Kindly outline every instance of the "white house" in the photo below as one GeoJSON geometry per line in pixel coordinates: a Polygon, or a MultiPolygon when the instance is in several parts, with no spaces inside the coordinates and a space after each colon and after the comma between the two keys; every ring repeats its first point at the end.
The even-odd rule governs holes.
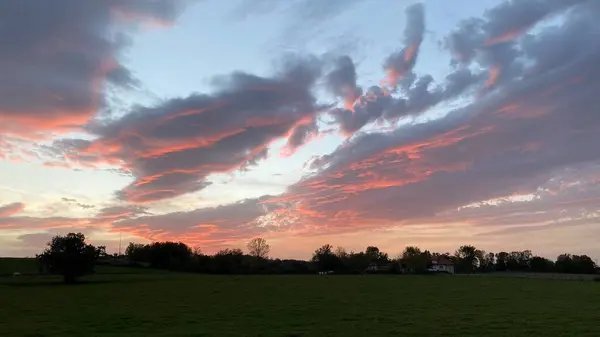
{"type": "Polygon", "coordinates": [[[439,272],[444,272],[452,274],[454,274],[454,264],[451,260],[446,257],[442,255],[434,257],[433,257],[431,262],[431,266],[428,271],[439,272]]]}

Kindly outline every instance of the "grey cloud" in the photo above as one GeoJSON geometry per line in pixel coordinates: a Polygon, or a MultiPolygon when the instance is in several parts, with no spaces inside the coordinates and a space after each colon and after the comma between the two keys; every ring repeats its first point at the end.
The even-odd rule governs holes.
{"type": "Polygon", "coordinates": [[[381,117],[386,110],[392,107],[395,101],[390,95],[384,95],[382,89],[374,85],[373,87],[369,88],[359,103],[354,107],[354,111],[346,109],[336,109],[329,111],[339,125],[342,131],[347,134],[353,134],[367,124],[381,117]]]}
{"type": "Polygon", "coordinates": [[[133,22],[145,19],[167,21],[174,19],[178,9],[177,2],[165,1],[128,1],[118,0],[96,1],[83,0],[23,1],[7,0],[0,3],[0,20],[2,27],[0,34],[0,43],[3,47],[0,51],[0,116],[4,121],[0,127],[2,134],[28,138],[49,131],[69,131],[82,126],[96,113],[103,103],[102,87],[106,84],[119,87],[135,85],[137,81],[128,69],[117,61],[128,44],[128,39],[124,37],[133,28],[115,25],[114,16],[117,12],[124,14],[125,20],[133,22]]]}
{"type": "Polygon", "coordinates": [[[494,38],[514,32],[519,32],[528,29],[551,14],[562,11],[567,8],[584,3],[590,0],[534,0],[532,1],[509,1],[503,2],[487,11],[483,16],[487,19],[483,27],[489,38],[494,38]]]}
{"type": "Polygon", "coordinates": [[[71,154],[82,162],[100,162],[119,163],[136,177],[135,182],[116,194],[120,199],[135,202],[145,202],[165,199],[200,190],[212,184],[206,179],[209,174],[248,168],[267,156],[268,145],[274,140],[285,136],[293,130],[291,145],[298,148],[306,139],[308,134],[315,132],[316,123],[301,124],[305,121],[312,120],[325,106],[318,105],[312,93],[312,87],[320,75],[321,61],[314,58],[286,58],[272,79],[239,72],[213,80],[215,91],[212,95],[193,94],[187,97],[168,100],[154,107],[138,107],[120,119],[90,124],[87,129],[100,138],[92,142],[80,140],[67,140],[58,142],[52,147],[55,152],[71,154]]]}
{"type": "Polygon", "coordinates": [[[77,203],[77,205],[83,209],[91,209],[96,207],[94,205],[90,205],[81,203],[77,203]]]}
{"type": "Polygon", "coordinates": [[[486,11],[483,18],[472,18],[461,21],[456,29],[444,39],[444,46],[451,52],[454,57],[453,63],[469,64],[475,59],[482,67],[498,67],[501,71],[499,81],[503,81],[506,73],[516,74],[522,72],[521,63],[512,62],[519,52],[516,48],[515,39],[522,35],[540,21],[552,15],[561,13],[577,5],[587,4],[588,0],[534,0],[532,1],[505,1],[491,9],[486,11]]]}
{"type": "Polygon", "coordinates": [[[313,119],[307,123],[302,124],[298,125],[292,129],[292,132],[288,139],[288,148],[292,151],[296,149],[300,146],[308,142],[312,136],[316,136],[319,131],[316,119],[313,119]]]}
{"type": "Polygon", "coordinates": [[[419,47],[425,30],[425,19],[424,6],[420,4],[415,4],[407,7],[405,14],[407,21],[404,32],[403,49],[390,55],[384,63],[384,67],[390,75],[391,85],[396,88],[397,95],[391,96],[389,91],[385,88],[374,86],[370,88],[356,101],[362,90],[356,84],[356,72],[352,60],[347,57],[340,58],[333,69],[326,78],[326,84],[329,90],[337,96],[357,104],[352,107],[346,105],[345,109],[335,109],[330,112],[342,130],[347,134],[353,134],[367,124],[377,120],[393,122],[400,118],[418,115],[441,102],[459,97],[473,87],[484,82],[486,77],[483,73],[475,73],[467,68],[460,68],[448,75],[442,84],[437,84],[431,75],[418,76],[412,70],[417,59],[419,47]]]}
{"type": "Polygon", "coordinates": [[[347,56],[342,56],[336,60],[334,67],[326,76],[326,85],[331,92],[338,97],[353,102],[362,94],[361,89],[357,85],[357,76],[353,60],[347,56]]]}
{"type": "MultiPolygon", "coordinates": [[[[70,228],[71,229],[76,228],[85,229],[89,231],[108,225],[116,221],[151,215],[147,208],[141,206],[131,205],[117,205],[101,208],[94,216],[87,218],[78,218],[57,216],[49,217],[43,217],[23,216],[18,214],[25,206],[20,203],[15,203],[4,207],[0,207],[0,229],[13,229],[11,228],[30,230],[35,229],[50,230],[70,228]]],[[[91,205],[84,205],[83,206],[88,207],[91,205]]]]}
{"type": "Polygon", "coordinates": [[[57,233],[57,231],[48,231],[26,234],[21,235],[17,237],[24,245],[41,250],[52,240],[52,238],[58,234],[75,233],[83,233],[86,237],[86,241],[90,241],[90,240],[98,231],[98,229],[93,227],[87,227],[73,227],[61,229],[61,231],[57,233]]]}
{"type": "Polygon", "coordinates": [[[76,205],[83,209],[91,209],[96,207],[94,205],[90,205],[79,202],[78,201],[77,199],[71,198],[66,198],[62,197],[61,200],[67,203],[76,205]]]}
{"type": "Polygon", "coordinates": [[[44,218],[25,216],[9,216],[7,217],[0,217],[0,229],[12,228],[24,230],[23,229],[29,230],[32,229],[52,229],[76,227],[89,225],[89,220],[76,218],[64,217],[42,217],[44,218]]]}
{"type": "Polygon", "coordinates": [[[38,233],[24,234],[17,237],[17,239],[23,242],[23,244],[27,245],[28,246],[32,246],[37,248],[44,247],[47,243],[51,241],[53,235],[50,233],[45,232],[43,233],[38,233]]]}
{"type": "Polygon", "coordinates": [[[487,76],[484,72],[475,73],[468,69],[460,68],[449,74],[441,84],[437,84],[431,75],[425,75],[418,77],[412,73],[399,82],[404,93],[395,97],[384,93],[384,89],[374,86],[368,89],[359,102],[354,108],[354,112],[346,109],[333,109],[330,113],[346,134],[353,134],[367,124],[378,119],[391,122],[403,117],[416,116],[445,101],[453,99],[467,93],[469,89],[482,84],[487,76]]]}
{"type": "Polygon", "coordinates": [[[202,208],[191,211],[176,212],[157,215],[145,216],[113,222],[113,228],[134,233],[141,233],[150,239],[165,238],[176,238],[185,236],[187,242],[200,240],[205,242],[209,241],[249,237],[267,231],[267,227],[261,226],[254,220],[268,213],[269,208],[261,203],[262,199],[245,199],[235,203],[213,207],[202,208]]]}
{"type": "Polygon", "coordinates": [[[454,221],[467,221],[474,225],[490,227],[491,231],[508,233],[519,231],[523,224],[528,225],[527,231],[547,228],[589,223],[598,220],[600,195],[600,177],[598,173],[598,164],[586,164],[557,170],[551,179],[540,185],[535,191],[531,191],[535,199],[524,202],[512,202],[508,197],[497,201],[493,204],[478,203],[469,207],[443,212],[435,218],[435,222],[454,221]]]}
{"type": "Polygon", "coordinates": [[[443,46],[450,51],[456,63],[457,62],[468,63],[475,57],[476,49],[482,46],[485,41],[485,34],[482,27],[484,22],[482,18],[471,18],[462,21],[459,23],[457,28],[444,39],[443,46]]]}
{"type": "MultiPolygon", "coordinates": [[[[349,210],[356,213],[356,221],[364,223],[395,220],[399,222],[422,221],[466,204],[521,193],[534,192],[569,167],[584,167],[597,164],[600,157],[599,139],[600,115],[596,114],[597,94],[600,90],[600,69],[596,61],[600,55],[600,44],[595,37],[600,31],[594,23],[593,14],[572,16],[559,28],[541,32],[527,48],[520,46],[518,50],[532,49],[528,52],[532,65],[545,64],[544,72],[528,72],[526,76],[515,74],[501,82],[496,91],[482,97],[463,108],[450,112],[446,117],[421,124],[404,126],[390,133],[363,134],[342,145],[333,153],[316,160],[313,165],[321,171],[289,188],[286,199],[298,201],[311,211],[303,214],[320,214],[327,217],[349,210]],[[574,41],[571,57],[561,57],[564,48],[560,41],[574,41]],[[584,20],[577,23],[569,20],[584,20]]],[[[472,77],[460,72],[449,83],[470,82],[472,77]]],[[[575,200],[570,212],[582,207],[593,207],[585,199],[580,201],[575,200]]],[[[442,222],[459,218],[455,213],[454,218],[443,218],[442,222]]],[[[424,77],[422,88],[431,80],[424,77]]],[[[554,206],[549,204],[543,207],[548,210],[554,206]]],[[[425,90],[413,97],[422,97],[425,90]]],[[[517,56],[512,63],[521,62],[517,56]]],[[[306,221],[318,221],[309,217],[306,221]]],[[[522,44],[530,43],[525,39],[522,44]]]]}
{"type": "Polygon", "coordinates": [[[422,40],[425,29],[425,7],[420,3],[411,5],[405,9],[405,13],[407,20],[406,27],[404,31],[404,44],[409,45],[418,41],[422,40]]]}
{"type": "Polygon", "coordinates": [[[445,80],[445,87],[443,93],[443,99],[451,99],[457,97],[463,93],[469,88],[474,85],[478,83],[482,83],[485,78],[484,73],[473,73],[470,69],[466,68],[461,68],[453,72],[448,75],[445,80]]]}
{"type": "Polygon", "coordinates": [[[105,207],[99,210],[92,219],[97,222],[110,222],[127,219],[134,218],[139,216],[151,214],[146,207],[139,206],[133,205],[129,205],[121,206],[117,205],[113,206],[105,207]]]}
{"type": "MultiPolygon", "coordinates": [[[[423,35],[425,31],[425,11],[424,7],[421,3],[417,3],[406,8],[405,14],[407,21],[404,32],[404,44],[405,46],[401,51],[394,53],[387,58],[384,63],[384,67],[387,71],[392,70],[399,75],[403,75],[409,73],[415,65],[418,56],[420,45],[423,39],[423,35]]],[[[395,79],[391,84],[395,87],[397,79],[395,79]]]]}
{"type": "MultiPolygon", "coordinates": [[[[525,60],[536,63],[535,71],[540,72],[549,69],[578,53],[579,49],[584,48],[573,35],[564,32],[567,27],[589,40],[596,33],[594,27],[585,27],[594,24],[592,20],[575,19],[600,7],[590,2],[576,0],[561,2],[550,0],[531,1],[503,3],[487,12],[483,18],[472,18],[461,21],[456,29],[445,39],[445,46],[463,66],[457,68],[438,86],[430,75],[417,76],[412,70],[417,57],[418,48],[424,29],[424,6],[419,4],[408,7],[406,11],[407,23],[404,33],[404,45],[409,46],[416,46],[415,55],[407,61],[407,47],[389,57],[385,64],[386,69],[391,69],[395,72],[400,90],[400,94],[392,98],[375,88],[368,89],[372,99],[362,101],[355,109],[355,113],[338,109],[331,112],[345,133],[352,134],[359,130],[365,125],[379,119],[391,121],[404,117],[417,115],[438,104],[461,96],[473,88],[482,86],[487,81],[486,88],[508,83],[518,77],[527,76],[532,70],[526,68],[525,60]],[[549,15],[559,13],[567,9],[574,9],[566,25],[558,29],[549,29],[536,36],[527,36],[520,45],[513,40],[506,40],[512,43],[489,43],[490,39],[513,32],[523,33],[526,29],[549,15]],[[566,47],[559,51],[550,44],[545,43],[547,34],[557,34],[565,40],[555,42],[566,47]],[[482,67],[494,69],[490,74],[474,71],[466,67],[474,60],[482,67]]],[[[344,60],[338,71],[346,76],[346,86],[352,87],[352,76],[354,69],[351,62],[344,60]]]]}

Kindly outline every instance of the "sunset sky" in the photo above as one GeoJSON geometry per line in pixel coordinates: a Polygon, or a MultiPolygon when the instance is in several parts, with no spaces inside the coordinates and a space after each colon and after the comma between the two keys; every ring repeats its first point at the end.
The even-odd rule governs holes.
{"type": "Polygon", "coordinates": [[[530,249],[551,259],[564,252],[600,257],[600,97],[600,0],[463,1],[357,0],[3,0],[0,6],[0,256],[33,256],[54,235],[81,231],[93,244],[106,245],[109,252],[117,252],[119,243],[179,240],[210,254],[222,248],[245,248],[246,241],[260,235],[270,243],[272,256],[304,259],[325,243],[357,251],[374,244],[394,257],[408,244],[439,252],[454,252],[459,245],[470,244],[487,251],[530,249]]]}

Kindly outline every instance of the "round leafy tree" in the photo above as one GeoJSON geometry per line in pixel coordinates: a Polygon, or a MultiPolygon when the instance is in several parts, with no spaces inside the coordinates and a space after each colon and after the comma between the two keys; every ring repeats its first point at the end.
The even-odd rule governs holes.
{"type": "Polygon", "coordinates": [[[100,250],[85,241],[85,236],[81,233],[70,233],[64,236],[58,235],[52,238],[45,251],[41,254],[36,256],[43,270],[51,274],[63,275],[65,283],[75,283],[78,277],[92,273],[96,262],[100,254],[100,250]]]}

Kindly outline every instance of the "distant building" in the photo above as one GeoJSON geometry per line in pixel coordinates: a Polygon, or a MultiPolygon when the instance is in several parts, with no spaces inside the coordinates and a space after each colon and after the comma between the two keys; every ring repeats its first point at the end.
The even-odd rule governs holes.
{"type": "Polygon", "coordinates": [[[391,264],[378,265],[377,263],[370,263],[368,267],[366,268],[365,272],[368,273],[388,273],[392,272],[392,269],[393,265],[391,264]]]}
{"type": "Polygon", "coordinates": [[[433,257],[431,261],[431,267],[427,270],[434,272],[444,272],[452,274],[454,274],[454,264],[450,259],[443,255],[433,257]]]}

